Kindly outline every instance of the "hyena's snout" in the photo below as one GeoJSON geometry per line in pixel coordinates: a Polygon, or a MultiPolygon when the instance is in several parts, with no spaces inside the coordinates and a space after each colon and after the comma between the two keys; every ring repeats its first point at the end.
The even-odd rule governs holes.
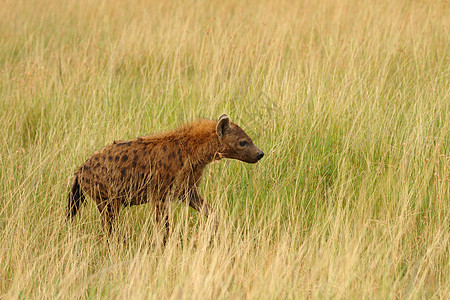
{"type": "Polygon", "coordinates": [[[251,163],[255,163],[259,161],[264,155],[264,152],[259,149],[255,146],[252,147],[254,147],[254,151],[252,151],[251,159],[248,161],[251,163]]]}
{"type": "Polygon", "coordinates": [[[259,160],[264,156],[264,152],[258,149],[259,151],[257,154],[257,160],[259,160]]]}

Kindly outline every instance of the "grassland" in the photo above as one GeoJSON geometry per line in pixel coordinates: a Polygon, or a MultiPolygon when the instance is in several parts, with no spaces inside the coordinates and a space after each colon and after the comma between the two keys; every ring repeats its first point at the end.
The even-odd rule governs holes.
{"type": "Polygon", "coordinates": [[[202,1],[134,1],[54,0],[28,1],[2,0],[0,9],[0,298],[151,298],[194,299],[375,298],[448,298],[450,294],[449,240],[450,236],[450,94],[449,77],[450,13],[448,1],[202,1]],[[68,225],[65,220],[68,186],[75,168],[95,151],[116,139],[126,139],[171,128],[200,117],[217,118],[223,111],[244,128],[266,155],[256,166],[225,160],[207,168],[201,189],[208,202],[218,210],[221,220],[217,234],[211,238],[208,222],[184,205],[173,203],[170,215],[174,230],[164,250],[153,242],[158,236],[149,204],[121,211],[118,236],[108,244],[102,236],[99,214],[90,200],[75,221],[68,225]]]}

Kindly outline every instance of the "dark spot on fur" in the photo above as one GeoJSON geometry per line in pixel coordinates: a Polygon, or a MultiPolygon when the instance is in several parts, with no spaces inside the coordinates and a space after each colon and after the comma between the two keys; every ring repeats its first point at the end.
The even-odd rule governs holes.
{"type": "Polygon", "coordinates": [[[84,165],[83,164],[82,170],[85,171],[89,171],[90,168],[88,166],[84,165]]]}
{"type": "Polygon", "coordinates": [[[110,161],[114,160],[113,159],[113,158],[110,154],[108,157],[109,162],[110,161]]]}
{"type": "Polygon", "coordinates": [[[147,166],[145,165],[141,165],[142,170],[146,170],[147,166]]]}
{"type": "Polygon", "coordinates": [[[162,165],[162,161],[161,160],[158,162],[158,166],[161,167],[162,165]]]}
{"type": "Polygon", "coordinates": [[[136,167],[137,163],[135,160],[133,160],[132,165],[132,167],[136,167]]]}
{"type": "Polygon", "coordinates": [[[167,149],[167,147],[165,145],[162,147],[162,149],[165,153],[167,149]]]}
{"type": "Polygon", "coordinates": [[[84,178],[84,181],[88,184],[90,184],[90,180],[88,178],[84,178]]]}
{"type": "Polygon", "coordinates": [[[116,156],[115,157],[115,161],[118,162],[120,157],[118,155],[116,156]]]}
{"type": "Polygon", "coordinates": [[[117,146],[130,146],[131,144],[131,142],[120,142],[122,143],[118,143],[117,146]]]}
{"type": "Polygon", "coordinates": [[[121,179],[123,180],[125,176],[126,172],[126,170],[127,169],[123,168],[121,170],[121,179]]]}
{"type": "Polygon", "coordinates": [[[128,155],[124,155],[122,158],[122,162],[124,162],[128,159],[128,155]]]}
{"type": "Polygon", "coordinates": [[[133,152],[133,154],[136,154],[138,150],[136,149],[134,149],[133,152]]]}

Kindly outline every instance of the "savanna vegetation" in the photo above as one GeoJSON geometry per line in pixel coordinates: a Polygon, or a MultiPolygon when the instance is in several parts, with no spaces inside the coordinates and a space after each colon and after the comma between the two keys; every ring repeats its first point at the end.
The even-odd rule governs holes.
{"type": "Polygon", "coordinates": [[[0,4],[0,298],[145,298],[196,299],[397,298],[448,298],[450,294],[449,240],[450,236],[450,60],[450,13],[448,1],[330,1],[234,1],[186,1],[2,0],[0,4]],[[266,155],[256,166],[225,159],[207,168],[201,187],[202,193],[218,212],[221,221],[216,234],[212,235],[209,222],[184,204],[174,202],[169,213],[173,229],[166,247],[159,247],[153,209],[149,204],[121,210],[118,232],[109,240],[104,237],[98,211],[90,199],[72,223],[65,222],[68,188],[75,169],[95,151],[112,142],[169,129],[198,118],[216,118],[225,112],[249,134],[266,155]]]}

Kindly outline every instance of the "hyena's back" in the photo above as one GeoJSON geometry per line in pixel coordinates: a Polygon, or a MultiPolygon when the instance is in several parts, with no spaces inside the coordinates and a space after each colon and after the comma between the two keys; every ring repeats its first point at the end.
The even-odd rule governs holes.
{"type": "Polygon", "coordinates": [[[183,157],[179,143],[173,140],[147,139],[138,138],[131,141],[122,141],[114,143],[93,154],[77,171],[77,175],[81,189],[92,198],[97,201],[116,200],[126,205],[131,205],[144,203],[156,197],[160,197],[169,190],[176,176],[184,165],[183,157]]]}

